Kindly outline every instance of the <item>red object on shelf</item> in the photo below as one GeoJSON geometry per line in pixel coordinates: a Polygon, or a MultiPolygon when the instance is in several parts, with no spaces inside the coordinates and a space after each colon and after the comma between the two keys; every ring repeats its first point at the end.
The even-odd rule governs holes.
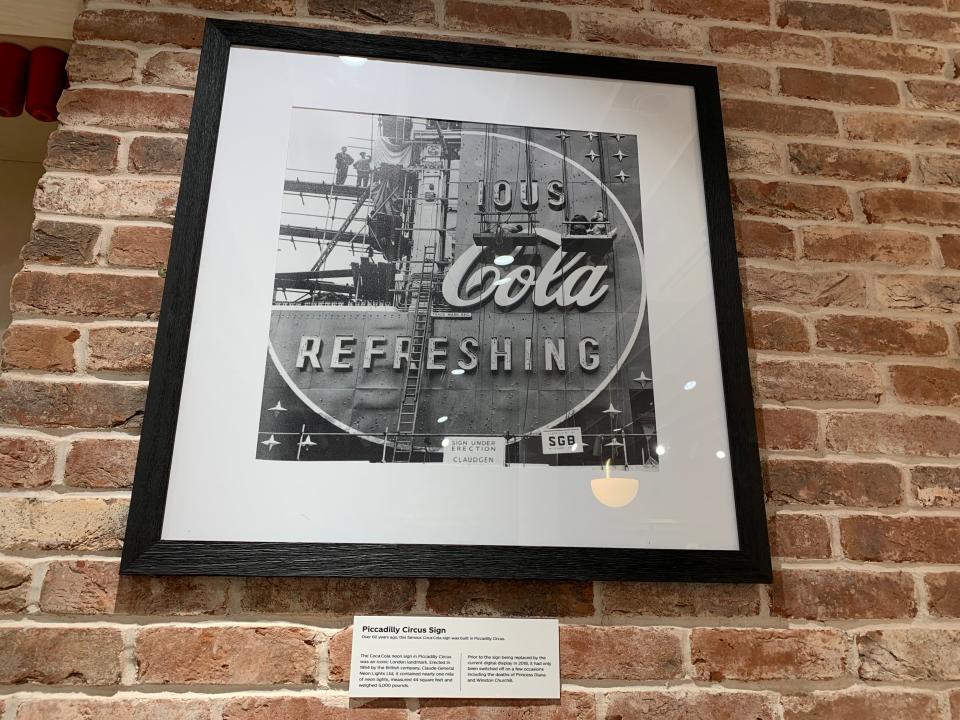
{"type": "Polygon", "coordinates": [[[64,51],[51,47],[37,47],[31,51],[25,106],[28,113],[38,120],[46,122],[57,120],[57,103],[63,90],[67,84],[67,77],[65,69],[67,55],[64,51]]]}
{"type": "Polygon", "coordinates": [[[14,117],[20,115],[23,109],[27,83],[30,52],[21,46],[5,42],[0,44],[0,117],[14,117]]]}

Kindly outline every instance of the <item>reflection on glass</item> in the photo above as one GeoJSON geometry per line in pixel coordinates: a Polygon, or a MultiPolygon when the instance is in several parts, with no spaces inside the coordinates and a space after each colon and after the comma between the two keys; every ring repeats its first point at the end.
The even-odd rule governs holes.
{"type": "Polygon", "coordinates": [[[591,480],[591,489],[596,499],[605,506],[613,508],[620,508],[626,506],[634,500],[638,492],[639,486],[639,479],[631,477],[610,476],[610,460],[608,459],[604,465],[605,476],[591,480]]]}

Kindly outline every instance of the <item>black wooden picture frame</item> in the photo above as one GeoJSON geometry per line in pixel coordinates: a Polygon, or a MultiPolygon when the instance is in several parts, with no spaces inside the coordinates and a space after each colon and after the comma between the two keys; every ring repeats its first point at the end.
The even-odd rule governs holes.
{"type": "Polygon", "coordinates": [[[717,76],[715,67],[474,45],[215,20],[207,21],[154,355],[121,566],[122,574],[175,574],[287,576],[393,576],[729,582],[771,582],[770,556],[732,216],[717,76]],[[229,55],[232,45],[481,68],[685,85],[694,90],[699,136],[734,497],[740,550],[627,549],[623,548],[183,541],[161,540],[161,536],[212,177],[229,55]]]}

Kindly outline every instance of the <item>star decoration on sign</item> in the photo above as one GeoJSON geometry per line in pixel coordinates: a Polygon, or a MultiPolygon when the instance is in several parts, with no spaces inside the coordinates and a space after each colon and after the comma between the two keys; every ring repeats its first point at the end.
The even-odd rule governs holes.
{"type": "Polygon", "coordinates": [[[306,435],[298,444],[301,448],[315,446],[316,444],[309,435],[306,435]]]}
{"type": "Polygon", "coordinates": [[[619,179],[621,183],[625,183],[626,179],[630,176],[621,170],[619,173],[614,176],[615,177],[619,179]]]}
{"type": "Polygon", "coordinates": [[[621,149],[618,148],[618,152],[613,154],[615,158],[616,156],[621,163],[624,157],[629,157],[627,154],[623,153],[621,149]]]}
{"type": "Polygon", "coordinates": [[[593,141],[597,136],[597,134],[591,131],[583,135],[583,137],[591,141],[593,141]]]}
{"type": "Polygon", "coordinates": [[[591,160],[591,162],[594,162],[599,155],[592,150],[594,149],[592,149],[584,156],[591,160]]]}
{"type": "Polygon", "coordinates": [[[613,138],[614,137],[618,142],[626,135],[618,134],[614,134],[613,138]]]}
{"type": "Polygon", "coordinates": [[[558,134],[554,135],[556,137],[562,141],[563,141],[570,137],[568,134],[561,130],[558,134]]]}
{"type": "Polygon", "coordinates": [[[273,434],[266,440],[260,443],[268,447],[268,451],[272,451],[273,448],[281,443],[275,439],[273,434]]]}
{"type": "Polygon", "coordinates": [[[273,412],[275,417],[278,417],[280,412],[284,412],[288,410],[283,407],[281,401],[277,401],[279,402],[275,405],[267,410],[273,412]]]}

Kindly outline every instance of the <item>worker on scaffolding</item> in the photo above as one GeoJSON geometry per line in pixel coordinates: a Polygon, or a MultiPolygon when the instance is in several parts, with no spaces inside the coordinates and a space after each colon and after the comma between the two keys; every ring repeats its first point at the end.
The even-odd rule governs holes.
{"type": "Polygon", "coordinates": [[[360,158],[353,165],[357,173],[357,178],[356,183],[357,187],[368,187],[370,182],[371,170],[371,161],[366,152],[360,151],[360,158]]]}
{"type": "Polygon", "coordinates": [[[347,152],[347,146],[342,146],[340,152],[335,155],[336,172],[335,185],[344,185],[350,168],[353,164],[354,160],[352,156],[347,152]]]}

